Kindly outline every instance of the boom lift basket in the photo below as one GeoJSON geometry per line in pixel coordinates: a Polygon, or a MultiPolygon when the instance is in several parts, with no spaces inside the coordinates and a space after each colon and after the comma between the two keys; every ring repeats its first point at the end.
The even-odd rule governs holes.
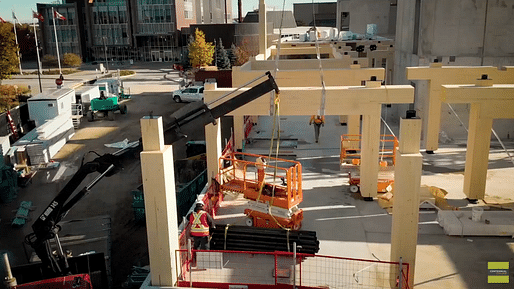
{"type": "Polygon", "coordinates": [[[239,152],[235,152],[219,158],[221,190],[232,191],[242,193],[246,199],[269,204],[270,205],[286,209],[290,209],[297,205],[303,201],[301,167],[300,162],[246,153],[239,152]],[[258,166],[261,166],[264,171],[264,183],[259,182],[258,171],[258,166]],[[266,163],[261,165],[255,160],[260,157],[265,159],[266,163]]]}
{"type": "Polygon", "coordinates": [[[301,175],[302,169],[299,162],[240,152],[232,152],[221,157],[219,161],[220,169],[220,187],[222,191],[230,191],[240,193],[248,200],[248,208],[244,210],[247,217],[245,225],[266,228],[287,228],[295,230],[300,229],[303,218],[303,211],[297,207],[303,200],[303,194],[301,185],[302,179],[301,175]]]}
{"type": "MultiPolygon", "coordinates": [[[[349,179],[350,191],[355,193],[359,191],[360,179],[361,135],[351,135],[345,134],[341,136],[341,144],[340,161],[341,171],[348,174],[349,179]]],[[[398,141],[396,137],[392,135],[381,135],[379,153],[379,172],[378,177],[377,192],[385,193],[390,190],[390,185],[394,183],[394,168],[396,160],[396,149],[398,146],[398,141]]]]}

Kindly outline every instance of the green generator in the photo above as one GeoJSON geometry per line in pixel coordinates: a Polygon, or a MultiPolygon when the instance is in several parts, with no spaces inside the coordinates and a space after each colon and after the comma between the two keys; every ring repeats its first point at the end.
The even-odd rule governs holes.
{"type": "Polygon", "coordinates": [[[127,114],[127,106],[124,104],[118,104],[118,97],[114,96],[115,97],[109,97],[104,99],[100,98],[96,98],[91,100],[91,104],[90,109],[87,113],[87,118],[90,122],[98,118],[103,118],[107,117],[110,120],[114,120],[115,118],[114,112],[119,110],[121,114],[127,114]]]}

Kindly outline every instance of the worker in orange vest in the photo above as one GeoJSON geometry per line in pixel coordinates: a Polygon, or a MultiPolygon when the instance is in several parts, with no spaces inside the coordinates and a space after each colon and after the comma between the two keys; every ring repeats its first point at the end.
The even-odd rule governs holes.
{"type": "Polygon", "coordinates": [[[317,115],[312,115],[310,121],[309,120],[309,125],[312,125],[314,122],[315,128],[314,126],[315,132],[315,140],[317,144],[319,139],[320,127],[323,126],[324,126],[325,120],[324,116],[317,115]]]}
{"type": "Polygon", "coordinates": [[[198,250],[209,250],[209,237],[210,233],[209,228],[215,228],[213,219],[207,212],[203,210],[203,203],[197,203],[193,212],[189,214],[188,219],[191,225],[190,234],[193,239],[194,243],[193,249],[198,250]]]}
{"type": "Polygon", "coordinates": [[[261,190],[264,185],[265,174],[265,170],[266,160],[262,157],[257,157],[256,161],[256,165],[258,174],[258,189],[261,190]]]}

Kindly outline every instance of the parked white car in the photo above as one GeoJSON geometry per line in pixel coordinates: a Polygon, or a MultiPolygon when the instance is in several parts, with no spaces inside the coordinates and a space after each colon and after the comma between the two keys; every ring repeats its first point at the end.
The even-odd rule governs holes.
{"type": "Polygon", "coordinates": [[[204,97],[204,87],[202,86],[192,86],[184,89],[179,90],[175,90],[172,94],[172,96],[175,102],[179,103],[180,102],[186,102],[203,101],[204,97]]]}

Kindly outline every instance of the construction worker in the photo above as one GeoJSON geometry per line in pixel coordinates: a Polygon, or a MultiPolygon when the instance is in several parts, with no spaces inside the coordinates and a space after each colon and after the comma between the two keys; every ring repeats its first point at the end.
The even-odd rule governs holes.
{"type": "Polygon", "coordinates": [[[187,218],[190,222],[191,226],[190,234],[193,239],[194,244],[193,247],[196,250],[209,250],[209,236],[210,234],[209,229],[215,227],[213,219],[207,212],[203,210],[203,203],[197,203],[193,212],[189,214],[187,218]]]}
{"type": "Polygon", "coordinates": [[[320,127],[323,126],[324,126],[325,120],[324,116],[317,115],[312,115],[310,121],[309,120],[309,125],[312,125],[314,122],[315,128],[314,126],[315,132],[315,142],[318,143],[319,139],[320,127]]]}
{"type": "Polygon", "coordinates": [[[258,177],[258,188],[260,191],[264,184],[265,174],[265,170],[266,160],[262,157],[258,157],[256,160],[257,173],[258,177]]]}

